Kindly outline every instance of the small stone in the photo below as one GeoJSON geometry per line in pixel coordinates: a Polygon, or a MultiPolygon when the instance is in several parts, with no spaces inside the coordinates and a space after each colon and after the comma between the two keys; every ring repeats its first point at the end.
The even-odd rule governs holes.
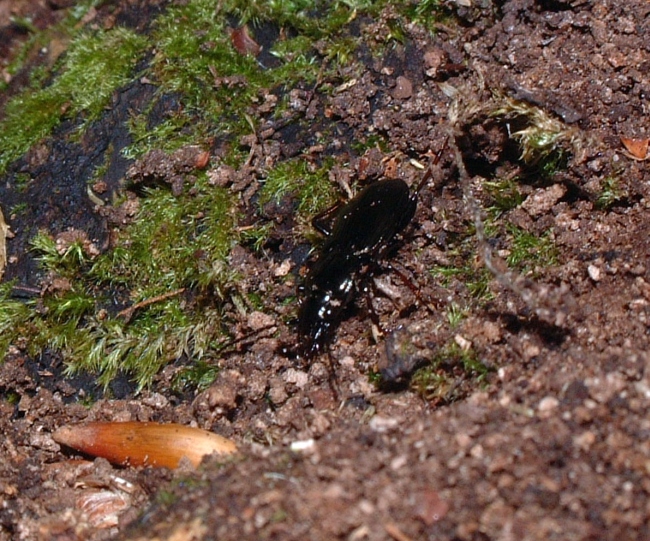
{"type": "Polygon", "coordinates": [[[225,165],[221,165],[216,168],[211,170],[207,172],[208,180],[209,184],[215,186],[224,187],[234,182],[236,175],[235,169],[229,166],[225,165]]]}
{"type": "Polygon", "coordinates": [[[590,431],[586,431],[581,434],[573,438],[573,444],[580,449],[584,451],[588,451],[595,442],[596,440],[596,435],[590,431]]]}
{"type": "Polygon", "coordinates": [[[228,411],[236,407],[239,386],[242,381],[240,373],[233,370],[228,370],[220,373],[216,381],[205,393],[208,405],[211,410],[220,409],[218,410],[228,411]]]}
{"type": "Polygon", "coordinates": [[[369,425],[372,430],[379,433],[383,433],[398,427],[399,423],[398,419],[394,418],[384,417],[376,415],[370,420],[369,425]]]}
{"type": "Polygon", "coordinates": [[[533,217],[545,214],[550,211],[557,202],[565,195],[567,190],[565,186],[561,184],[556,184],[544,189],[540,189],[526,199],[521,206],[525,210],[533,217]]]}
{"type": "Polygon", "coordinates": [[[392,470],[396,471],[407,465],[407,464],[409,460],[408,456],[404,454],[403,454],[396,457],[391,461],[390,466],[392,470]]]}
{"type": "Polygon", "coordinates": [[[472,343],[468,340],[459,334],[458,334],[454,336],[454,340],[459,347],[464,351],[469,351],[472,345],[472,343]]]}
{"type": "Polygon", "coordinates": [[[589,277],[594,281],[597,282],[601,280],[601,272],[600,268],[596,266],[591,264],[592,265],[589,265],[587,269],[589,277]]]}
{"type": "Polygon", "coordinates": [[[278,405],[283,404],[288,398],[288,394],[284,385],[283,381],[279,378],[273,378],[270,382],[270,387],[268,393],[269,398],[273,404],[278,405]]]}
{"type": "Polygon", "coordinates": [[[523,350],[523,356],[526,361],[529,361],[534,358],[541,354],[541,350],[539,346],[535,344],[526,344],[523,350]]]}
{"type": "Polygon", "coordinates": [[[476,444],[471,448],[470,453],[471,456],[477,459],[482,459],[484,456],[484,449],[482,445],[480,444],[476,444]]]}
{"type": "Polygon", "coordinates": [[[539,403],[537,410],[540,417],[545,418],[549,417],[559,405],[559,401],[556,397],[548,396],[542,399],[539,403]]]}
{"type": "Polygon", "coordinates": [[[472,442],[472,438],[466,433],[460,433],[455,435],[456,442],[461,449],[466,449],[470,446],[472,442]]]}
{"type": "Polygon", "coordinates": [[[254,331],[258,331],[267,328],[271,327],[275,322],[273,317],[260,311],[256,311],[249,314],[247,321],[249,327],[254,331]]]}
{"type": "Polygon", "coordinates": [[[311,452],[315,445],[315,441],[312,437],[311,439],[295,441],[291,443],[290,448],[292,452],[311,452]]]}
{"type": "Polygon", "coordinates": [[[589,378],[585,381],[586,386],[588,387],[591,398],[598,403],[605,403],[621,392],[626,387],[626,381],[623,375],[617,372],[611,372],[604,376],[589,378]]]}
{"type": "Polygon", "coordinates": [[[339,360],[339,365],[350,368],[355,366],[355,362],[354,358],[348,355],[349,356],[345,356],[339,360]]]}
{"type": "Polygon", "coordinates": [[[440,69],[447,61],[447,55],[442,49],[436,48],[425,53],[423,58],[424,62],[425,70],[425,74],[429,77],[435,79],[437,76],[440,69]]]}
{"type": "Polygon", "coordinates": [[[308,374],[305,372],[294,368],[290,368],[284,373],[283,378],[287,383],[291,383],[295,385],[299,388],[304,388],[308,382],[308,374]]]}
{"type": "Polygon", "coordinates": [[[282,277],[286,276],[289,272],[291,268],[291,260],[289,259],[285,259],[279,266],[274,269],[274,276],[277,277],[282,277]]]}
{"type": "Polygon", "coordinates": [[[396,85],[392,92],[393,98],[402,100],[410,98],[412,95],[413,89],[411,81],[405,77],[399,76],[396,80],[396,85]]]}

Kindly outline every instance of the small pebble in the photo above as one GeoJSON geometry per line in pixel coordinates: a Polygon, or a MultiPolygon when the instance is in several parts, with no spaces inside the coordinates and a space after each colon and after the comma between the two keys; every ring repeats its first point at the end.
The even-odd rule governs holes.
{"type": "Polygon", "coordinates": [[[537,410],[540,417],[546,417],[550,416],[555,409],[559,406],[559,401],[556,397],[548,396],[542,399],[539,403],[537,410]]]}
{"type": "Polygon", "coordinates": [[[399,76],[396,80],[396,85],[393,90],[392,94],[395,99],[407,99],[411,97],[413,89],[411,81],[405,77],[399,76]]]}
{"type": "Polygon", "coordinates": [[[597,282],[601,280],[601,272],[600,268],[595,266],[596,265],[589,265],[587,269],[588,273],[590,277],[593,281],[597,282]]]}

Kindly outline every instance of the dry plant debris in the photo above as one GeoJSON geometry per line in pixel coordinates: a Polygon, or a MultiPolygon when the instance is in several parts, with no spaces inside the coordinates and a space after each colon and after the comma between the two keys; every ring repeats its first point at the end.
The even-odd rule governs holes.
{"type": "Polygon", "coordinates": [[[641,139],[630,138],[621,136],[620,138],[625,150],[625,155],[634,160],[643,161],[647,160],[650,156],[648,153],[650,139],[645,138],[641,139]]]}

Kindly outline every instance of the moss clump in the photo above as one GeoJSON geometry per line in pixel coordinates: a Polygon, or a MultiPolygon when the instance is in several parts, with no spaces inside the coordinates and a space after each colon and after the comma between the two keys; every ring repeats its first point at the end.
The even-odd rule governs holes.
{"type": "Polygon", "coordinates": [[[436,404],[447,404],[465,397],[483,384],[491,370],[485,363],[481,361],[474,349],[464,349],[453,342],[446,346],[424,367],[416,371],[411,380],[411,388],[425,399],[436,404]]]}
{"type": "Polygon", "coordinates": [[[553,240],[552,232],[547,232],[540,236],[535,235],[509,223],[506,227],[511,239],[509,252],[506,261],[509,267],[520,269],[525,272],[538,267],[544,267],[556,264],[558,259],[558,249],[553,240]]]}
{"type": "Polygon", "coordinates": [[[583,138],[578,129],[567,125],[538,107],[528,103],[509,98],[500,98],[496,97],[497,104],[490,115],[508,121],[508,130],[511,137],[519,143],[521,151],[521,160],[529,167],[534,166],[539,173],[545,178],[550,178],[559,170],[565,168],[571,155],[580,154],[584,143],[583,138]]]}
{"type": "Polygon", "coordinates": [[[603,210],[608,210],[617,203],[627,197],[626,191],[621,187],[621,183],[619,178],[615,176],[610,176],[603,180],[600,194],[598,194],[595,204],[598,209],[603,210]]]}
{"type": "Polygon", "coordinates": [[[97,259],[87,276],[96,283],[122,287],[128,291],[131,304],[143,303],[150,299],[161,299],[135,312],[132,320],[127,320],[119,315],[101,319],[95,313],[77,342],[77,349],[70,357],[76,360],[69,364],[69,372],[84,370],[101,373],[100,381],[107,385],[119,371],[131,372],[140,386],[147,385],[162,366],[183,356],[201,360],[215,352],[215,344],[224,334],[224,324],[220,308],[228,294],[228,289],[234,281],[234,275],[224,261],[235,239],[234,216],[230,195],[226,191],[209,186],[205,179],[200,179],[194,187],[195,195],[178,200],[165,190],[159,189],[148,192],[137,219],[122,235],[115,250],[97,259]]]}
{"type": "Polygon", "coordinates": [[[0,353],[4,354],[17,337],[25,333],[25,326],[33,312],[33,307],[31,304],[12,298],[11,294],[13,289],[14,284],[10,282],[0,284],[0,353]]]}
{"type": "Polygon", "coordinates": [[[486,192],[492,199],[488,212],[492,218],[496,219],[502,214],[517,207],[523,202],[525,198],[520,191],[517,179],[516,178],[498,178],[494,180],[484,181],[482,185],[486,192]]]}
{"type": "Polygon", "coordinates": [[[10,297],[11,285],[3,285],[0,291],[0,345],[4,352],[11,343],[20,343],[34,356],[47,347],[61,351],[69,374],[85,371],[99,374],[98,382],[106,387],[118,373],[130,373],[140,388],[147,385],[163,365],[184,356],[205,359],[216,351],[215,344],[224,336],[222,306],[235,277],[224,261],[235,239],[234,216],[231,197],[226,190],[209,186],[205,178],[198,178],[191,195],[176,199],[164,188],[149,191],[133,224],[119,233],[114,250],[98,256],[91,255],[82,241],[73,242],[63,249],[47,234],[39,234],[32,244],[44,269],[52,276],[64,279],[58,289],[45,293],[38,301],[18,302],[10,297]],[[128,309],[115,314],[115,303],[120,303],[128,309]]]}
{"type": "MultiPolygon", "coordinates": [[[[450,247],[449,256],[454,264],[436,266],[430,269],[430,273],[437,282],[444,287],[449,287],[453,289],[452,284],[456,282],[462,283],[471,297],[470,304],[482,304],[492,299],[493,295],[489,289],[489,282],[492,276],[486,269],[479,265],[475,255],[475,247],[469,244],[474,241],[471,235],[474,231],[469,231],[466,239],[459,241],[459,245],[455,247],[450,247]]],[[[466,314],[464,309],[462,313],[466,314]]]]}
{"type": "Polygon", "coordinates": [[[184,368],[175,376],[172,382],[171,387],[173,391],[180,394],[191,390],[202,391],[206,389],[213,383],[217,376],[219,371],[217,367],[209,363],[202,361],[198,361],[184,368]]]}
{"type": "Polygon", "coordinates": [[[226,190],[210,186],[205,178],[201,177],[193,187],[194,194],[175,198],[168,190],[161,188],[147,190],[137,217],[130,227],[121,232],[118,243],[112,251],[98,258],[89,273],[89,278],[117,285],[128,285],[131,298],[135,302],[181,288],[198,288],[221,294],[225,285],[233,278],[223,263],[234,241],[234,226],[235,216],[231,209],[232,199],[226,190]]]}
{"type": "Polygon", "coordinates": [[[49,85],[43,86],[38,77],[32,86],[10,100],[5,107],[5,117],[0,126],[0,172],[4,171],[9,163],[21,156],[34,144],[47,135],[65,118],[72,118],[82,114],[86,122],[98,118],[115,90],[126,83],[130,78],[135,64],[147,43],[147,39],[122,27],[108,31],[95,33],[90,32],[82,33],[73,40],[65,56],[56,70],[58,74],[49,85]]]}
{"type": "MultiPolygon", "coordinates": [[[[314,5],[310,2],[249,2],[225,1],[217,11],[212,0],[193,0],[181,6],[173,6],[157,20],[152,38],[156,52],[152,65],[152,77],[162,92],[182,95],[185,108],[175,120],[176,133],[180,136],[185,125],[193,125],[192,132],[202,131],[203,140],[214,136],[234,138],[249,133],[254,127],[248,114],[267,91],[277,88],[287,90],[297,86],[308,87],[314,85],[325,68],[334,72],[341,63],[349,61],[358,44],[343,32],[344,25],[354,18],[355,8],[341,3],[314,5]],[[256,31],[279,34],[263,61],[251,55],[239,53],[230,40],[231,26],[249,24],[253,38],[256,31]],[[323,63],[318,57],[322,53],[332,62],[323,63]]],[[[168,127],[156,140],[162,143],[172,130],[168,127]]],[[[279,115],[286,106],[286,101],[281,101],[274,114],[279,115]]]]}
{"type": "Polygon", "coordinates": [[[269,172],[260,194],[260,205],[262,206],[271,201],[280,202],[282,198],[288,195],[294,196],[298,203],[297,212],[304,218],[311,216],[331,204],[335,201],[336,193],[328,178],[328,172],[331,167],[331,160],[320,167],[313,166],[303,158],[285,161],[269,172]]]}

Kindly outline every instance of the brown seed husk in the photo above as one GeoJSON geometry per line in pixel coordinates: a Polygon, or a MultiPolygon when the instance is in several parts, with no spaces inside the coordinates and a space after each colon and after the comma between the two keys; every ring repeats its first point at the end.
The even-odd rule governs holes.
{"type": "Polygon", "coordinates": [[[233,441],[208,431],[176,424],[162,424],[150,422],[94,422],[80,425],[68,425],[58,428],[51,437],[58,443],[92,456],[105,458],[114,464],[136,466],[152,466],[177,468],[183,456],[187,458],[193,466],[198,466],[204,456],[214,453],[225,455],[235,453],[237,449],[233,441]]]}

